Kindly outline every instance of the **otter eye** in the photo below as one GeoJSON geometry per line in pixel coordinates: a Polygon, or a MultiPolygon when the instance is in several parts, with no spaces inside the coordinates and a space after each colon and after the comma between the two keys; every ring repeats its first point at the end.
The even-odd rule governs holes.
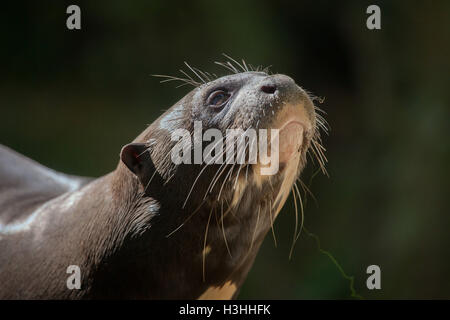
{"type": "Polygon", "coordinates": [[[212,107],[220,107],[224,105],[228,100],[230,96],[231,95],[222,90],[218,90],[213,92],[212,92],[208,98],[207,102],[207,106],[208,105],[212,107]]]}

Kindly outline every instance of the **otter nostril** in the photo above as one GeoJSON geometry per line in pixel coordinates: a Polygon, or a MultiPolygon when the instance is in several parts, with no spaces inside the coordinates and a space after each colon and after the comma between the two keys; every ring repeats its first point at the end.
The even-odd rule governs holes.
{"type": "Polygon", "coordinates": [[[270,94],[274,94],[276,90],[276,87],[273,85],[263,85],[261,88],[261,90],[265,93],[270,94]]]}

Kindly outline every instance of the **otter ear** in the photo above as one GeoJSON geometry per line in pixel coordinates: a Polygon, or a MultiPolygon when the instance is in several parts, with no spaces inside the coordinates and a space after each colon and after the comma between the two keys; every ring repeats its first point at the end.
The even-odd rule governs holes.
{"type": "Polygon", "coordinates": [[[150,154],[150,150],[148,145],[144,143],[131,143],[124,146],[121,151],[120,156],[121,160],[128,168],[132,172],[138,177],[144,188],[146,188],[150,179],[154,176],[156,169],[152,161],[150,154]]]}

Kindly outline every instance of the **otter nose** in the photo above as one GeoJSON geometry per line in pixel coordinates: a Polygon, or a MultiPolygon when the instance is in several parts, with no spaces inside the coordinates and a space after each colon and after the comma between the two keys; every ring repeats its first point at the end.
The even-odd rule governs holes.
{"type": "Polygon", "coordinates": [[[268,84],[270,85],[264,85],[260,87],[261,91],[267,94],[274,94],[277,89],[276,85],[272,84],[268,84]]]}
{"type": "Polygon", "coordinates": [[[280,74],[273,75],[266,76],[259,85],[260,91],[264,93],[269,95],[273,95],[276,93],[281,94],[288,91],[292,90],[292,88],[297,87],[293,79],[287,76],[280,74]]]}

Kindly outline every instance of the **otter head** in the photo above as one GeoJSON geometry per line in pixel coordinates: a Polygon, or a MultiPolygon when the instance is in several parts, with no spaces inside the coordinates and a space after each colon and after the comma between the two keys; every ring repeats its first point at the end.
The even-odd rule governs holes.
{"type": "Polygon", "coordinates": [[[285,75],[246,71],[225,76],[199,85],[157,119],[132,143],[124,147],[121,154],[122,161],[139,179],[143,195],[165,200],[160,209],[168,208],[166,215],[167,231],[177,230],[192,230],[190,237],[184,236],[183,240],[195,238],[203,247],[203,262],[206,255],[212,258],[209,267],[218,287],[226,280],[238,285],[242,281],[261,242],[294,187],[295,183],[306,163],[307,150],[314,147],[313,154],[321,153],[318,129],[322,122],[309,95],[289,77],[285,75]],[[220,277],[226,267],[230,269],[226,278],[220,277]],[[186,226],[189,219],[192,226],[186,226]]]}
{"type": "Polygon", "coordinates": [[[214,198],[226,200],[229,204],[237,205],[245,188],[251,187],[258,196],[267,199],[272,198],[275,209],[280,209],[306,162],[306,153],[312,142],[317,141],[318,135],[315,107],[308,94],[289,77],[281,74],[272,75],[262,72],[243,72],[222,77],[200,85],[169,109],[131,144],[126,146],[122,152],[122,160],[140,179],[145,188],[153,174],[153,167],[165,183],[173,179],[192,184],[185,191],[183,207],[191,203],[198,205],[205,199],[214,202],[214,198]],[[199,197],[199,191],[205,191],[203,197],[199,197]]]}
{"type": "Polygon", "coordinates": [[[171,179],[185,195],[182,206],[197,206],[204,201],[215,202],[222,200],[234,207],[238,206],[246,189],[260,200],[251,202],[270,201],[276,214],[281,209],[295,182],[306,163],[306,154],[312,143],[318,150],[313,150],[314,154],[321,153],[318,130],[316,109],[309,95],[288,76],[280,74],[270,75],[264,72],[242,72],[222,77],[199,85],[182,99],[169,109],[132,143],[124,147],[121,153],[121,158],[124,163],[140,180],[144,189],[148,192],[149,183],[156,177],[166,185],[171,179]],[[191,185],[185,188],[180,187],[179,182],[191,185]]]}

